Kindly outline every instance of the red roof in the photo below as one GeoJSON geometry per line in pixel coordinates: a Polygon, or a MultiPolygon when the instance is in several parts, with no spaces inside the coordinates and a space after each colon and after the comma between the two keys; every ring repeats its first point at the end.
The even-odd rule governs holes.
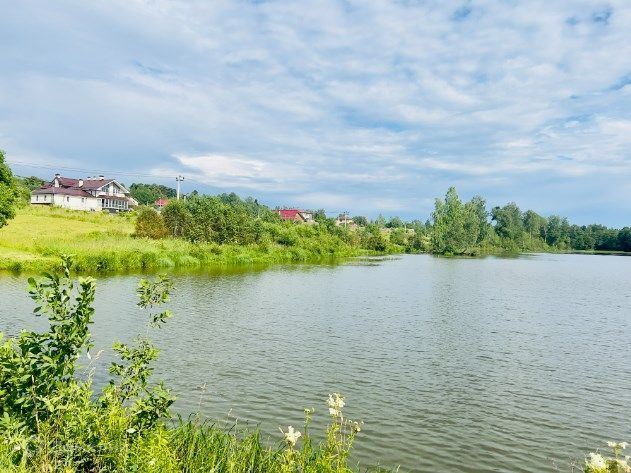
{"type": "Polygon", "coordinates": [[[301,214],[301,211],[298,209],[278,209],[274,211],[284,220],[295,220],[296,218],[297,217],[304,220],[304,218],[301,214]]]}
{"type": "Polygon", "coordinates": [[[162,206],[166,206],[168,203],[168,199],[166,198],[160,198],[155,201],[154,205],[162,207],[162,206]]]}

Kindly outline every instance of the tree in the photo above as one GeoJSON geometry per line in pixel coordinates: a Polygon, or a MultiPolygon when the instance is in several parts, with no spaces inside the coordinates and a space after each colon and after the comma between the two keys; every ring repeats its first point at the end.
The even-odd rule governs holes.
{"type": "Polygon", "coordinates": [[[387,222],[386,221],[385,217],[381,214],[380,213],[376,219],[372,222],[380,228],[384,228],[385,227],[387,222]]]}
{"type": "Polygon", "coordinates": [[[165,225],[170,235],[174,237],[184,237],[186,236],[191,219],[191,215],[186,206],[182,201],[172,200],[162,209],[161,215],[165,225]]]}
{"type": "Polygon", "coordinates": [[[404,227],[404,222],[399,217],[395,216],[390,219],[385,225],[386,228],[391,228],[391,229],[404,227]]]}
{"type": "Polygon", "coordinates": [[[5,155],[4,151],[0,150],[0,227],[6,225],[7,221],[11,219],[15,216],[15,207],[17,203],[18,193],[11,169],[5,163],[5,155]]]}
{"type": "Polygon", "coordinates": [[[525,231],[528,232],[530,239],[537,237],[541,234],[546,225],[546,219],[532,210],[527,210],[523,215],[523,220],[525,231]]]}
{"type": "Polygon", "coordinates": [[[520,246],[523,240],[524,226],[521,212],[518,206],[514,202],[510,202],[503,207],[494,207],[491,214],[493,222],[495,220],[495,231],[499,236],[515,243],[520,246]]]}
{"type": "Polygon", "coordinates": [[[169,234],[162,217],[157,211],[150,207],[142,207],[136,212],[138,213],[135,228],[135,236],[154,239],[159,239],[164,238],[169,234]]]}
{"type": "Polygon", "coordinates": [[[487,237],[491,230],[491,226],[488,220],[489,213],[486,209],[486,201],[481,196],[476,195],[465,205],[466,215],[466,221],[465,225],[468,233],[475,235],[475,241],[477,245],[481,244],[487,237]]]}
{"type": "Polygon", "coordinates": [[[368,219],[364,216],[356,216],[352,217],[353,222],[359,226],[365,226],[369,224],[368,219]]]}
{"type": "Polygon", "coordinates": [[[474,204],[469,203],[466,209],[456,191],[455,187],[450,187],[445,196],[445,200],[436,199],[434,211],[432,215],[433,221],[433,230],[431,240],[431,252],[439,254],[463,254],[470,253],[473,249],[479,236],[479,226],[475,224],[474,204]]]}
{"type": "Polygon", "coordinates": [[[570,226],[568,220],[557,215],[553,215],[548,218],[547,222],[546,241],[549,245],[563,248],[569,246],[569,232],[570,226]]]}
{"type": "Polygon", "coordinates": [[[313,215],[314,220],[319,223],[325,223],[327,220],[326,212],[325,209],[320,209],[316,210],[312,213],[313,215]]]}
{"type": "Polygon", "coordinates": [[[160,198],[172,198],[176,197],[176,190],[167,186],[156,184],[132,183],[129,189],[132,197],[142,205],[152,205],[160,198]]]}

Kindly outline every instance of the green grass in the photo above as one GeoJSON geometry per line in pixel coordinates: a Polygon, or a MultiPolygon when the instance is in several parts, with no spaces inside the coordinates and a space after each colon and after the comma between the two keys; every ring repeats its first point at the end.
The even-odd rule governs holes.
{"type": "Polygon", "coordinates": [[[66,254],[75,255],[76,270],[85,273],[155,270],[166,268],[204,268],[217,266],[312,261],[347,257],[359,254],[357,249],[324,235],[309,235],[284,245],[273,241],[243,246],[239,245],[195,244],[179,239],[154,240],[134,237],[134,216],[130,214],[115,215],[74,211],[56,208],[30,206],[18,210],[16,217],[0,230],[0,270],[36,272],[58,268],[59,255],[66,254]]]}

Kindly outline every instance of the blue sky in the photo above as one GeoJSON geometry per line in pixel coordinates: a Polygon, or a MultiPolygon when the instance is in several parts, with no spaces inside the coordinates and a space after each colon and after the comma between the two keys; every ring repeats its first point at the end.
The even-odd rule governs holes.
{"type": "MultiPolygon", "coordinates": [[[[375,216],[379,213],[426,219],[432,211],[433,200],[453,184],[465,199],[480,193],[491,206],[512,201],[543,214],[560,213],[579,223],[599,222],[620,226],[631,224],[631,4],[627,1],[380,1],[129,1],[0,1],[3,17],[0,33],[0,144],[10,161],[85,170],[71,175],[116,171],[123,182],[142,181],[172,184],[177,173],[185,175],[184,191],[235,192],[256,197],[271,205],[291,205],[375,216]]],[[[49,176],[53,170],[15,165],[17,173],[49,176]]]]}

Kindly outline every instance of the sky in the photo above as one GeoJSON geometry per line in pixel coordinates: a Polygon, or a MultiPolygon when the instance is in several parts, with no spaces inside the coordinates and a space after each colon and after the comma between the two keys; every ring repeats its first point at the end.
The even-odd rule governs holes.
{"type": "Polygon", "coordinates": [[[235,192],[243,196],[252,195],[267,204],[368,215],[427,219],[435,201],[453,184],[463,199],[482,194],[490,207],[512,201],[545,215],[560,214],[579,224],[597,222],[615,226],[631,226],[631,2],[574,0],[386,1],[379,0],[245,1],[138,1],[134,0],[72,1],[0,0],[0,145],[17,174],[50,177],[56,171],[75,177],[105,173],[124,182],[158,182],[175,187],[175,175],[184,175],[183,192],[235,192]]]}

